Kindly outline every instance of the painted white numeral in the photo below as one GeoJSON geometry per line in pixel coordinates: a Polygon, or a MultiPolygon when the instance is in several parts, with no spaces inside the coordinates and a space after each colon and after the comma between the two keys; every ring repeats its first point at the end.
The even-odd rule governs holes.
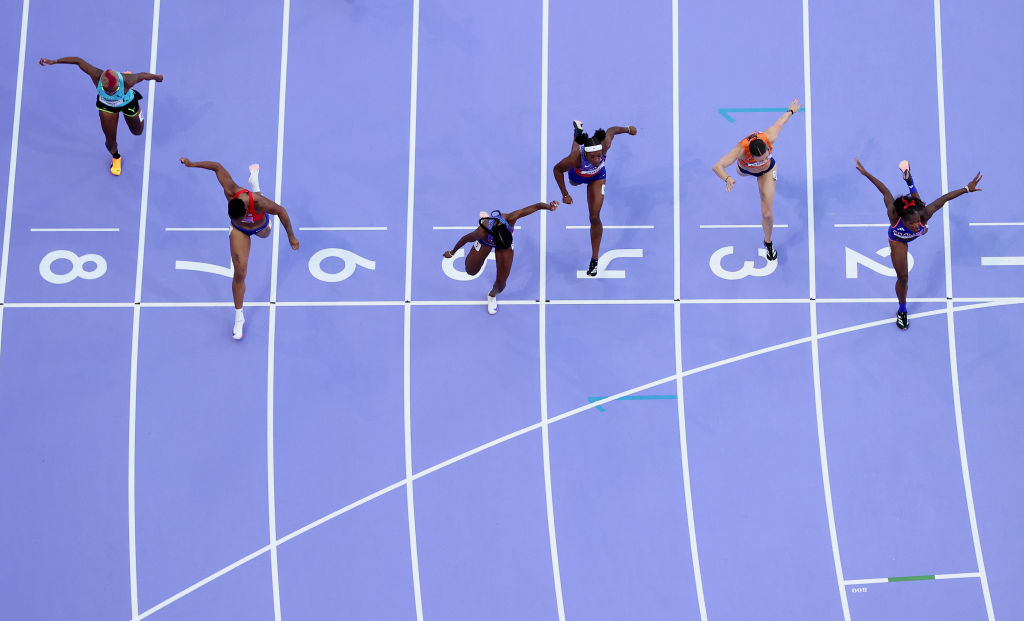
{"type": "Polygon", "coordinates": [[[66,284],[78,278],[89,280],[96,279],[104,275],[107,269],[107,263],[102,255],[94,254],[85,254],[80,256],[68,250],[55,250],[45,255],[39,264],[39,272],[43,279],[54,284],[66,284]],[[55,273],[52,269],[53,263],[62,259],[69,261],[72,267],[68,272],[61,274],[55,273]],[[88,271],[84,268],[89,264],[93,264],[94,268],[88,271]]]}
{"type": "MultiPolygon", "coordinates": [[[[613,249],[605,252],[600,255],[598,259],[596,278],[622,279],[626,278],[626,270],[607,269],[611,261],[618,258],[643,258],[643,249],[613,249]]],[[[594,278],[587,275],[585,270],[581,270],[576,273],[578,279],[583,279],[594,278]]]]}
{"type": "Polygon", "coordinates": [[[778,266],[778,261],[767,261],[767,250],[763,248],[758,249],[758,255],[767,262],[763,267],[755,267],[755,262],[751,260],[744,261],[742,267],[736,270],[728,270],[722,266],[722,259],[733,254],[735,250],[734,246],[727,246],[718,249],[711,256],[709,262],[710,269],[717,277],[727,280],[738,280],[748,276],[763,277],[772,274],[778,266]]]}
{"type": "Polygon", "coordinates": [[[353,275],[357,266],[363,267],[370,270],[374,270],[376,265],[375,261],[367,259],[350,251],[338,248],[325,248],[315,253],[308,262],[308,267],[311,274],[320,281],[333,283],[342,281],[353,275]],[[321,265],[324,260],[331,257],[343,259],[345,266],[338,272],[328,272],[322,269],[321,265]]]}
{"type": "MultiPolygon", "coordinates": [[[[897,274],[893,268],[882,264],[867,256],[866,256],[847,247],[845,249],[845,262],[846,278],[851,279],[858,278],[858,265],[862,266],[876,273],[894,278],[897,274]]],[[[888,245],[875,252],[880,257],[890,257],[891,250],[888,245]]],[[[914,259],[908,249],[907,256],[908,272],[914,267],[914,259]]]]}
{"type": "Polygon", "coordinates": [[[175,260],[175,269],[201,272],[232,278],[234,273],[233,266],[230,264],[226,267],[204,262],[198,262],[175,260]]]}
{"type": "Polygon", "coordinates": [[[487,258],[484,265],[476,274],[470,275],[463,271],[456,268],[454,264],[456,259],[462,258],[465,254],[464,248],[460,248],[451,258],[442,258],[442,271],[450,278],[457,281],[469,281],[478,278],[484,271],[486,267],[486,261],[494,261],[496,253],[492,252],[488,254],[487,258]]]}

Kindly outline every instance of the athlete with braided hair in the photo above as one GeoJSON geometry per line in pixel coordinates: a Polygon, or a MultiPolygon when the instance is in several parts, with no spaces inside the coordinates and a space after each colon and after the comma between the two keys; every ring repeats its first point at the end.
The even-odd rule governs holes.
{"type": "Polygon", "coordinates": [[[139,104],[143,97],[133,86],[144,80],[163,81],[163,74],[119,72],[111,69],[101,70],[78,57],[66,57],[53,60],[42,58],[38,61],[41,66],[60,64],[75,64],[89,76],[97,90],[96,106],[99,111],[101,127],[105,137],[105,145],[112,157],[110,172],[117,177],[121,174],[122,164],[116,138],[119,114],[123,114],[128,128],[133,135],[141,135],[144,130],[144,120],[139,104]]]}
{"type": "Polygon", "coordinates": [[[481,212],[476,229],[460,238],[454,248],[443,253],[444,258],[452,259],[461,247],[468,243],[474,244],[465,260],[465,272],[471,276],[476,275],[482,268],[492,249],[495,251],[497,270],[496,278],[487,297],[487,309],[489,314],[497,314],[497,296],[505,287],[511,268],[514,256],[513,231],[517,220],[542,209],[555,211],[559,205],[558,200],[547,203],[540,202],[508,213],[503,213],[496,210],[489,213],[481,212]]]}
{"type": "Polygon", "coordinates": [[[898,165],[911,193],[894,198],[889,190],[883,183],[866,171],[859,159],[855,159],[856,167],[859,172],[871,181],[883,196],[890,222],[888,233],[892,264],[897,276],[895,288],[899,303],[897,315],[897,326],[904,331],[910,326],[905,303],[908,289],[908,275],[907,244],[928,232],[927,223],[930,218],[949,201],[964,194],[982,190],[977,186],[982,177],[980,172],[965,186],[947,193],[930,203],[925,204],[919,194],[910,173],[909,163],[905,160],[898,165]]]}
{"type": "Polygon", "coordinates": [[[583,184],[587,186],[587,194],[590,223],[590,233],[592,248],[592,257],[586,273],[590,276],[597,276],[597,263],[603,231],[603,225],[600,218],[600,212],[603,205],[607,172],[605,166],[606,155],[615,136],[622,133],[637,135],[637,128],[633,126],[624,127],[612,126],[606,130],[598,128],[591,137],[584,132],[582,122],[577,120],[573,124],[574,134],[570,154],[557,163],[553,169],[555,179],[565,204],[572,204],[573,200],[566,189],[564,177],[568,173],[570,183],[574,186],[583,184]]]}

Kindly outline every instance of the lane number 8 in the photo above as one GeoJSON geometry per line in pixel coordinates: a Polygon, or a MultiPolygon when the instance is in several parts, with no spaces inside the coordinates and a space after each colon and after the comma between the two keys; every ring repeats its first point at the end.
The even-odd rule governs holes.
{"type": "Polygon", "coordinates": [[[78,278],[86,280],[93,280],[99,278],[107,272],[107,261],[99,254],[85,254],[80,256],[69,250],[54,250],[44,256],[39,265],[39,272],[43,279],[53,284],[66,284],[78,278]],[[62,259],[71,263],[71,269],[65,273],[59,274],[53,271],[53,264],[62,259]],[[86,270],[86,266],[91,264],[94,268],[86,270]]]}

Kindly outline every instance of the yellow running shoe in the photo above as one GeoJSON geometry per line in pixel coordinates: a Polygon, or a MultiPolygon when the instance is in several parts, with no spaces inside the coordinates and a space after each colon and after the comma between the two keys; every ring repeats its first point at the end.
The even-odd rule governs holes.
{"type": "Polygon", "coordinates": [[[112,158],[110,169],[111,174],[117,176],[121,176],[121,161],[122,163],[121,157],[112,158]]]}

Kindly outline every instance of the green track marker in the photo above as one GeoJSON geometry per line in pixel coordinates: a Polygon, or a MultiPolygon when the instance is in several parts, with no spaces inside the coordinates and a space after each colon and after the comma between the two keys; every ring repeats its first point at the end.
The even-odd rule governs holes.
{"type": "MultiPolygon", "coordinates": [[[[615,399],[616,401],[637,400],[654,400],[677,399],[677,395],[674,394],[670,395],[629,395],[615,399]]],[[[600,400],[608,398],[606,396],[588,396],[587,398],[589,403],[593,403],[600,400]]],[[[605,407],[599,405],[594,408],[601,412],[605,411],[605,407]]]]}
{"type": "Polygon", "coordinates": [[[923,575],[921,576],[890,577],[888,578],[888,582],[914,581],[927,580],[934,580],[936,576],[932,575],[923,575]]]}
{"type": "MultiPolygon", "coordinates": [[[[735,119],[728,113],[755,112],[783,112],[787,110],[787,107],[783,107],[779,108],[775,107],[765,107],[763,108],[719,108],[718,111],[725,119],[731,123],[735,122],[735,119]]],[[[798,110],[802,111],[806,108],[802,107],[798,110]]]]}

